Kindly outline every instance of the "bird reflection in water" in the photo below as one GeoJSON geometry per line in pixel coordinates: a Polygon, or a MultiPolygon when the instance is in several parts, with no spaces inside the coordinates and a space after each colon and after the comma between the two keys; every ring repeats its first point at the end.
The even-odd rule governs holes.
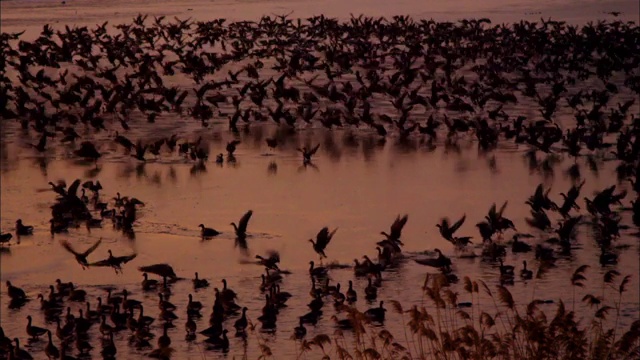
{"type": "Polygon", "coordinates": [[[270,175],[276,175],[278,170],[278,166],[276,162],[275,161],[271,161],[273,162],[270,162],[267,169],[267,173],[270,175]]]}
{"type": "MultiPolygon", "coordinates": [[[[207,168],[204,161],[200,161],[196,163],[191,166],[190,171],[190,175],[192,176],[196,176],[200,174],[205,173],[207,172],[207,168]]],[[[175,176],[175,170],[174,172],[174,178],[175,176]]]]}

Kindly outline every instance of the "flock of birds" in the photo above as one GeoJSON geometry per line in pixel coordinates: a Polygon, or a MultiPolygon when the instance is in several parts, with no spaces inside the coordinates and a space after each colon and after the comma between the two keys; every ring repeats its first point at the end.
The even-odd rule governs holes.
{"type": "MultiPolygon", "coordinates": [[[[0,40],[3,57],[0,63],[2,89],[0,109],[3,118],[18,120],[26,132],[36,131],[40,141],[27,145],[46,155],[54,152],[49,139],[61,137],[59,143],[72,144],[68,156],[98,161],[106,151],[97,141],[110,126],[109,137],[140,161],[177,151],[194,160],[207,161],[209,150],[201,140],[180,139],[179,134],[131,141],[124,133],[141,120],[161,124],[192,118],[208,128],[210,121],[227,120],[231,131],[237,135],[240,125],[271,121],[290,130],[311,126],[317,119],[324,128],[347,127],[369,128],[382,139],[393,135],[402,141],[412,137],[422,137],[430,147],[444,134],[447,143],[456,143],[458,139],[470,133],[486,151],[494,148],[501,137],[543,152],[565,152],[575,157],[611,146],[603,138],[623,130],[623,120],[633,114],[634,97],[640,90],[635,24],[604,21],[579,27],[556,21],[526,22],[494,26],[486,19],[446,23],[397,16],[392,19],[357,17],[343,23],[322,16],[296,21],[283,17],[264,17],[258,22],[228,23],[223,19],[200,23],[182,19],[167,23],[162,16],[150,23],[141,14],[130,24],[120,24],[111,29],[106,22],[94,28],[77,27],[54,30],[47,24],[35,41],[22,40],[19,34],[3,33],[0,40]],[[566,104],[574,114],[576,127],[558,123],[556,112],[566,104]],[[539,108],[539,113],[509,110],[524,101],[526,107],[539,108]],[[168,85],[170,79],[193,80],[193,86],[168,85]],[[610,104],[626,87],[628,102],[610,104]],[[613,76],[624,72],[623,89],[613,76]],[[597,85],[580,86],[593,77],[597,85]],[[77,133],[82,124],[88,137],[77,133]]],[[[631,160],[635,155],[623,140],[614,155],[620,160],[631,160]]],[[[275,149],[291,132],[282,131],[265,142],[275,149]]],[[[232,140],[225,149],[231,160],[240,141],[232,140]]],[[[314,147],[298,149],[310,160],[314,147]]],[[[221,151],[215,161],[224,161],[221,151]]]]}
{"type": "MultiPolygon", "coordinates": [[[[78,27],[55,31],[47,24],[36,41],[21,40],[20,34],[1,34],[0,107],[3,120],[17,119],[27,135],[35,130],[40,140],[30,146],[47,157],[57,150],[48,140],[61,136],[60,144],[82,142],[67,155],[98,162],[105,152],[98,141],[105,141],[104,133],[138,161],[177,152],[188,159],[205,163],[210,155],[201,138],[192,142],[177,135],[132,141],[123,134],[141,119],[151,124],[193,118],[206,128],[215,120],[227,120],[232,134],[238,134],[240,122],[250,125],[271,120],[286,130],[265,141],[268,147],[276,150],[289,134],[318,122],[324,127],[363,127],[383,139],[394,135],[401,142],[416,137],[433,147],[442,136],[448,146],[472,135],[482,150],[492,151],[501,139],[529,145],[528,157],[535,158],[537,153],[565,153],[576,159],[569,173],[579,180],[578,158],[616,160],[619,183],[629,182],[635,195],[631,208],[614,209],[629,193],[613,185],[580,200],[583,183],[577,180],[557,204],[549,196],[550,190],[540,185],[526,202],[532,212],[526,223],[545,238],[533,245],[505,214],[506,204],[491,207],[484,220],[476,224],[478,235],[457,235],[467,216],[453,223],[444,217],[437,226],[441,236],[452,244],[460,256],[476,256],[471,243],[481,247],[481,256],[499,267],[501,284],[512,284],[515,278],[530,279],[535,275],[525,261],[520,271],[505,262],[509,247],[513,253],[534,252],[539,274],[549,269],[556,259],[570,255],[579,244],[575,237],[576,226],[587,223],[593,228],[601,265],[610,266],[617,262],[616,240],[628,225],[622,224],[621,211],[631,210],[634,224],[640,227],[640,120],[634,98],[640,93],[638,25],[618,21],[576,26],[549,20],[493,26],[486,19],[444,23],[399,16],[389,20],[358,17],[344,23],[322,16],[296,21],[282,17],[227,24],[224,19],[195,23],[188,20],[165,22],[162,16],[149,25],[141,15],[132,22],[107,29],[107,22],[93,29],[78,27]],[[508,114],[521,101],[539,108],[539,112],[508,114]],[[174,76],[194,80],[193,89],[167,85],[174,76]],[[575,118],[574,124],[558,121],[558,110],[575,118]],[[612,105],[612,100],[626,95],[632,100],[612,105]],[[85,139],[76,131],[84,125],[85,139]],[[579,212],[583,203],[590,215],[579,212]],[[270,68],[274,75],[262,76],[270,68]]],[[[169,331],[179,317],[170,299],[174,282],[181,279],[167,263],[137,267],[142,272],[141,291],[158,293],[158,317],[144,315],[145,303],[132,298],[127,290],[117,293],[111,289],[91,304],[88,293],[72,283],[59,281],[37,297],[46,321],[56,328],[35,325],[31,314],[26,319],[26,333],[32,341],[47,335],[49,343],[42,349],[49,359],[71,359],[74,345],[80,358],[92,354],[94,335],[102,336],[101,356],[108,360],[118,354],[113,334],[129,330],[132,344],[153,358],[170,358],[173,352],[169,331]],[[158,321],[162,332],[153,347],[152,323],[158,321]],[[83,303],[74,315],[71,302],[83,303]]],[[[320,262],[309,261],[310,301],[293,332],[295,339],[305,338],[307,325],[320,322],[327,301],[335,305],[337,315],[331,317],[337,328],[347,331],[357,325],[347,315],[357,301],[375,302],[385,272],[409,258],[403,251],[402,231],[409,215],[398,216],[383,240],[376,243],[377,259],[354,260],[354,276],[368,278],[368,286],[358,290],[350,280],[347,290],[328,276],[335,266],[323,263],[337,230],[324,227],[309,241],[320,262]]],[[[208,328],[198,329],[204,305],[189,295],[184,326],[188,342],[200,337],[212,350],[229,350],[228,330],[233,328],[239,337],[260,323],[262,331],[275,331],[279,312],[293,295],[280,289],[289,272],[279,269],[280,255],[276,250],[255,259],[265,270],[259,285],[266,300],[254,324],[235,292],[222,279],[223,289],[216,288],[208,328]]],[[[70,184],[49,184],[58,197],[51,208],[50,234],[64,234],[83,225],[90,231],[111,219],[114,228],[132,237],[143,201],[120,194],[105,202],[100,182],[77,180],[70,184]]],[[[82,252],[65,240],[59,242],[83,268],[112,267],[117,274],[138,255],[110,255],[105,259],[89,261],[101,239],[82,252]]],[[[415,263],[437,268],[452,284],[457,281],[453,260],[435,248],[436,257],[414,258],[415,263]]],[[[0,356],[12,359],[32,359],[17,337],[7,337],[0,327],[0,356]]],[[[248,210],[233,227],[237,248],[248,255],[248,227],[254,211],[248,210]]],[[[5,282],[11,308],[19,309],[33,298],[15,283],[5,282]]],[[[383,324],[386,312],[382,300],[364,313],[369,321],[383,324]]],[[[305,164],[310,164],[320,145],[296,146],[305,164]]],[[[15,237],[31,236],[35,229],[17,218],[15,237]]],[[[239,139],[226,143],[227,161],[234,161],[239,139]]],[[[214,238],[222,232],[200,223],[202,238],[214,238]]],[[[193,289],[210,287],[209,281],[194,274],[193,289]]],[[[13,233],[1,233],[0,247],[12,241],[13,233]]],[[[219,153],[215,162],[225,162],[224,153],[219,153]]]]}

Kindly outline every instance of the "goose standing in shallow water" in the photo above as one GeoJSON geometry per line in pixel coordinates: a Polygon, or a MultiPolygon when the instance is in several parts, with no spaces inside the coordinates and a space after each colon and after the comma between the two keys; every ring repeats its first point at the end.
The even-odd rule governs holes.
{"type": "Polygon", "coordinates": [[[18,219],[17,221],[16,219],[16,227],[15,231],[17,236],[25,236],[32,235],[33,233],[34,228],[33,226],[25,225],[23,224],[22,219],[18,219]]]}
{"type": "Polygon", "coordinates": [[[29,314],[27,317],[28,321],[26,329],[27,334],[34,340],[47,333],[47,329],[35,326],[32,325],[32,318],[29,314]]]}

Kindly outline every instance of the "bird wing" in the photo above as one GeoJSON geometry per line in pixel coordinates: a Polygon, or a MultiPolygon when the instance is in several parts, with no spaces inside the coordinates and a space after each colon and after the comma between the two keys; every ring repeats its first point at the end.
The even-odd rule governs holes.
{"type": "Polygon", "coordinates": [[[507,208],[508,201],[505,201],[505,202],[501,207],[498,213],[499,217],[502,217],[503,215],[504,210],[505,212],[506,206],[507,208]]]}
{"type": "Polygon", "coordinates": [[[336,232],[337,232],[338,228],[335,228],[328,236],[327,241],[327,245],[330,242],[336,232]]]}
{"type": "Polygon", "coordinates": [[[61,240],[60,243],[67,251],[77,256],[80,255],[80,254],[75,251],[69,242],[65,240],[61,240]]]}
{"type": "Polygon", "coordinates": [[[462,218],[452,225],[450,229],[451,233],[455,233],[454,232],[461,227],[464,222],[466,218],[466,213],[462,218]]]}
{"type": "Polygon", "coordinates": [[[109,259],[105,259],[96,262],[90,263],[89,266],[105,267],[109,267],[113,265],[109,259]]]}
{"type": "Polygon", "coordinates": [[[318,233],[316,239],[316,243],[318,247],[324,249],[328,243],[329,231],[328,227],[323,227],[318,233]]]}
{"type": "Polygon", "coordinates": [[[239,222],[238,228],[242,233],[246,232],[247,226],[250,219],[254,211],[250,210],[248,212],[243,215],[239,222]]]}
{"type": "Polygon", "coordinates": [[[67,193],[68,195],[73,197],[77,197],[77,191],[81,183],[81,181],[80,179],[76,179],[68,188],[67,193]]]}
{"type": "Polygon", "coordinates": [[[280,255],[278,251],[274,250],[269,250],[268,252],[267,250],[268,260],[275,262],[280,262],[280,255]]]}
{"type": "Polygon", "coordinates": [[[137,257],[137,254],[135,252],[134,254],[123,256],[114,257],[115,262],[121,263],[124,264],[132,260],[137,257]]]}
{"type": "Polygon", "coordinates": [[[401,217],[398,215],[391,227],[391,236],[394,237],[399,238],[401,234],[401,232],[406,223],[408,219],[408,215],[403,215],[405,216],[401,217]]]}
{"type": "Polygon", "coordinates": [[[81,255],[85,257],[86,257],[89,255],[101,244],[102,240],[101,237],[100,239],[83,253],[81,255]]]}
{"type": "Polygon", "coordinates": [[[314,155],[316,153],[320,146],[320,144],[317,144],[316,146],[309,151],[309,155],[314,155]]]}

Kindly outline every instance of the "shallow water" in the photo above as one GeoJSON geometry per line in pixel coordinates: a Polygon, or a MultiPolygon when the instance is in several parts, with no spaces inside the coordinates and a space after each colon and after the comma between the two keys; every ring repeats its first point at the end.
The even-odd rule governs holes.
{"type": "MultiPolygon", "coordinates": [[[[141,291],[138,266],[166,262],[171,264],[179,276],[190,279],[195,271],[214,284],[210,288],[193,292],[190,280],[176,282],[171,300],[179,308],[175,329],[170,330],[177,359],[203,359],[201,342],[183,342],[184,309],[189,291],[206,306],[197,329],[206,329],[215,287],[223,277],[239,295],[239,305],[248,307],[250,320],[258,318],[264,299],[258,288],[263,268],[248,263],[235,246],[230,222],[238,220],[249,208],[255,212],[249,224],[250,257],[276,248],[282,256],[281,267],[293,273],[284,279],[282,290],[294,294],[279,316],[276,334],[251,334],[246,343],[232,337],[229,356],[255,358],[259,356],[257,336],[268,342],[276,358],[294,358],[299,346],[289,339],[299,316],[307,312],[310,286],[307,271],[309,260],[318,260],[308,241],[324,226],[339,229],[327,250],[328,260],[348,265],[365,254],[375,258],[375,245],[398,214],[410,214],[402,237],[408,257],[398,269],[384,273],[379,300],[399,299],[405,308],[424,302],[421,287],[426,273],[435,271],[412,261],[421,252],[438,248],[454,258],[455,273],[498,285],[498,267],[475,258],[462,260],[434,226],[444,215],[454,220],[466,213],[467,219],[459,234],[479,237],[474,225],[483,219],[492,203],[510,202],[505,213],[520,231],[534,233],[533,244],[549,237],[529,228],[524,220],[530,210],[524,203],[540,182],[551,188],[554,201],[573,184],[565,172],[574,160],[561,158],[552,176],[530,168],[524,156],[529,147],[504,144],[488,155],[480,153],[475,142],[463,138],[459,153],[440,144],[434,151],[416,139],[404,144],[392,137],[382,145],[370,130],[326,130],[317,128],[300,130],[275,151],[269,150],[263,140],[277,132],[275,125],[253,126],[241,135],[235,163],[218,166],[210,158],[204,171],[178,156],[165,153],[142,164],[123,153],[122,149],[103,139],[101,150],[106,152],[97,169],[70,159],[71,148],[59,147],[54,156],[40,157],[25,144],[37,142],[37,137],[12,124],[2,124],[1,194],[0,225],[3,231],[11,230],[19,217],[37,230],[0,254],[2,282],[10,280],[34,298],[58,278],[73,282],[88,292],[92,305],[96,296],[106,297],[105,286],[127,287],[133,298],[146,300],[146,315],[157,316],[156,295],[141,291]],[[102,229],[72,229],[68,235],[49,235],[48,221],[55,196],[46,183],[63,179],[69,183],[77,178],[101,180],[103,201],[116,195],[133,196],[145,202],[135,227],[135,240],[126,237],[106,223],[102,229]],[[116,256],[136,252],[138,256],[118,276],[109,268],[82,269],[57,242],[66,239],[81,250],[102,237],[104,242],[89,259],[105,259],[110,248],[116,256]],[[297,147],[320,142],[321,146],[313,166],[302,167],[297,147]],[[223,232],[218,238],[202,241],[197,226],[200,222],[223,232]],[[495,168],[488,165],[495,155],[495,168]]],[[[326,16],[341,16],[364,11],[369,15],[400,13],[430,17],[432,13],[446,19],[491,14],[509,21],[519,19],[525,11],[543,8],[543,16],[569,15],[570,1],[519,2],[515,1],[484,2],[461,11],[446,2],[433,2],[433,8],[423,8],[408,0],[390,6],[385,2],[350,3],[338,8],[331,2],[231,2],[164,2],[160,11],[156,3],[119,1],[106,3],[70,2],[63,8],[38,2],[2,1],[2,31],[39,30],[46,21],[67,23],[76,9],[82,22],[125,21],[139,12],[201,17],[253,18],[273,12],[304,16],[328,9],[326,16]]],[[[545,278],[525,282],[518,280],[509,289],[520,306],[535,298],[571,301],[570,276],[579,265],[589,264],[587,289],[600,289],[601,275],[608,270],[597,263],[599,254],[588,225],[582,225],[577,238],[579,246],[571,258],[561,259],[545,278]]],[[[224,125],[213,125],[207,129],[166,116],[153,127],[134,121],[128,137],[160,138],[175,132],[190,140],[202,136],[212,155],[222,152],[227,141],[233,138],[224,125]]],[[[621,306],[620,328],[625,328],[640,315],[639,251],[636,226],[624,231],[617,242],[630,248],[620,252],[618,271],[633,275],[621,306]]],[[[34,314],[35,325],[45,326],[37,301],[32,301],[19,311],[8,310],[4,284],[0,304],[0,321],[7,335],[26,340],[25,315],[34,314]]],[[[597,174],[589,171],[582,158],[579,162],[586,182],[581,194],[586,196],[616,183],[615,161],[603,162],[597,174]]],[[[602,11],[614,10],[597,2],[587,2],[582,12],[567,17],[578,22],[605,16],[602,11]]],[[[335,331],[329,319],[334,310],[325,305],[325,315],[316,328],[308,326],[308,336],[335,331]]],[[[119,355],[137,356],[146,353],[127,346],[128,330],[115,335],[119,355]]],[[[386,327],[400,339],[402,324],[398,315],[389,310],[386,327]]],[[[509,252],[505,262],[519,267],[524,259],[536,270],[533,254],[514,255],[509,252]]],[[[332,270],[331,280],[344,284],[354,278],[352,269],[332,270]]],[[[29,344],[25,347],[41,359],[46,341],[29,344]]],[[[361,296],[366,282],[355,278],[355,288],[361,296]]],[[[578,311],[589,321],[587,308],[578,304],[578,311]]],[[[207,350],[205,358],[218,358],[221,354],[207,350]]],[[[357,302],[360,311],[376,305],[357,302]]],[[[618,8],[631,9],[630,2],[621,1],[618,8]]],[[[459,285],[460,301],[469,301],[459,285]]],[[[623,224],[630,224],[629,213],[623,213],[623,224]]],[[[159,324],[154,324],[153,333],[161,333],[159,324]]],[[[516,112],[531,111],[521,104],[516,112]]],[[[224,324],[231,329],[235,317],[224,324]]],[[[578,289],[576,300],[587,291],[578,289]]]]}

